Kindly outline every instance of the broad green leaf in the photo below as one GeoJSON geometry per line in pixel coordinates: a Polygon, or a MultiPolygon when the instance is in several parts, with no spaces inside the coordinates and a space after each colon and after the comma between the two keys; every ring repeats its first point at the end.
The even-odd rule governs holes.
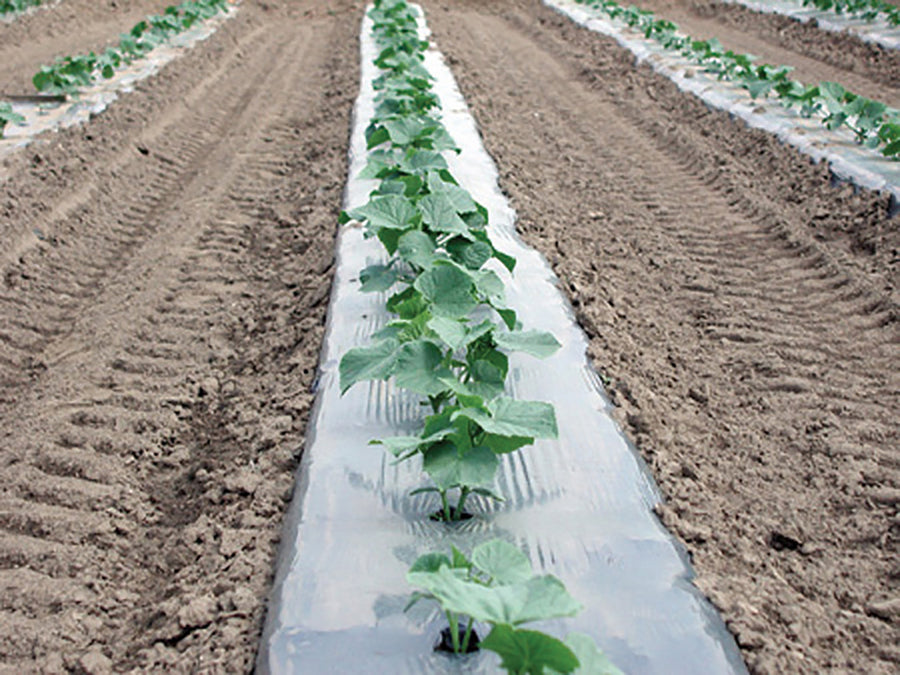
{"type": "Polygon", "coordinates": [[[392,142],[397,145],[404,146],[410,145],[423,138],[429,136],[442,125],[432,118],[414,117],[407,116],[397,119],[388,120],[384,122],[384,127],[387,131],[392,142]]]}
{"type": "Polygon", "coordinates": [[[520,448],[532,444],[535,438],[520,436],[503,436],[487,433],[482,440],[481,444],[489,448],[497,454],[504,454],[512,452],[520,448]]]}
{"type": "Polygon", "coordinates": [[[410,453],[417,451],[421,446],[435,443],[445,438],[453,432],[453,428],[441,430],[433,434],[424,437],[416,436],[398,436],[370,441],[371,445],[383,445],[390,453],[396,457],[401,457],[410,453]]]}
{"type": "Polygon", "coordinates": [[[561,582],[551,575],[533,577],[522,583],[488,587],[466,579],[444,567],[433,573],[409,573],[407,578],[411,585],[423,588],[436,597],[445,610],[461,613],[480,621],[517,626],[532,621],[570,616],[579,612],[582,606],[570,596],[561,582]]]}
{"type": "Polygon", "coordinates": [[[435,316],[430,319],[427,325],[436,335],[454,351],[461,349],[466,344],[467,332],[466,327],[461,321],[440,316],[435,316]]]}
{"type": "Polygon", "coordinates": [[[470,241],[462,237],[457,237],[447,243],[445,247],[455,261],[471,270],[476,270],[481,268],[493,255],[493,250],[491,246],[481,241],[470,241]]]}
{"type": "Polygon", "coordinates": [[[477,446],[466,451],[461,451],[450,441],[438,443],[424,452],[423,469],[431,478],[438,487],[445,490],[456,487],[490,487],[493,483],[499,462],[496,455],[488,449],[477,446]]]}
{"type": "Polygon", "coordinates": [[[439,152],[427,150],[413,150],[400,160],[400,168],[408,173],[415,174],[424,174],[431,170],[447,169],[447,162],[439,152]]]}
{"type": "Polygon", "coordinates": [[[451,201],[443,195],[428,195],[419,200],[418,207],[422,215],[422,221],[434,231],[438,232],[453,233],[463,236],[469,236],[468,228],[466,224],[459,216],[451,201]]]}
{"type": "Polygon", "coordinates": [[[565,643],[574,653],[579,662],[579,667],[574,671],[575,675],[624,675],[595,644],[593,639],[582,633],[572,632],[565,639],[565,643]]]}
{"type": "Polygon", "coordinates": [[[351,217],[357,220],[366,220],[374,228],[405,229],[411,226],[418,214],[415,208],[408,199],[397,195],[387,195],[389,196],[374,197],[365,205],[350,212],[351,217]]]}
{"type": "Polygon", "coordinates": [[[379,292],[388,290],[400,277],[399,273],[391,266],[380,264],[368,265],[360,274],[361,288],[361,292],[379,292]]]}
{"type": "Polygon", "coordinates": [[[450,374],[449,370],[441,365],[443,354],[435,344],[427,340],[418,340],[403,344],[397,352],[394,369],[397,385],[417,393],[432,396],[448,390],[443,382],[441,378],[450,374]]]}
{"type": "Polygon", "coordinates": [[[433,315],[451,318],[461,318],[466,316],[478,305],[473,295],[473,284],[471,279],[466,273],[451,265],[437,265],[421,273],[414,285],[433,306],[433,315]]]}
{"type": "Polygon", "coordinates": [[[502,303],[504,296],[504,286],[503,282],[493,270],[479,270],[472,273],[476,287],[479,292],[493,303],[502,303]]]}
{"type": "Polygon", "coordinates": [[[496,625],[485,639],[480,642],[480,647],[497,653],[501,658],[501,665],[507,672],[522,675],[544,675],[546,668],[561,674],[571,674],[579,665],[579,660],[568,646],[556,638],[538,631],[515,629],[507,625],[496,625]]]}
{"type": "Polygon", "coordinates": [[[398,341],[394,339],[387,339],[373,345],[349,349],[342,358],[339,367],[341,394],[345,393],[352,385],[360,381],[385,379],[392,374],[396,365],[398,341]]]}
{"type": "Polygon", "coordinates": [[[523,583],[533,576],[531,564],[527,556],[518,548],[500,539],[495,539],[479,545],[474,548],[472,554],[472,563],[480,570],[489,576],[494,583],[501,585],[523,583]]]}
{"type": "Polygon", "coordinates": [[[450,201],[455,211],[459,213],[467,213],[476,211],[477,207],[476,203],[472,198],[469,192],[455,184],[444,180],[438,172],[430,171],[427,177],[427,185],[430,193],[436,195],[441,195],[450,201]]]}
{"type": "Polygon", "coordinates": [[[500,347],[514,351],[524,352],[539,358],[545,358],[556,352],[562,346],[551,333],[542,331],[514,331],[506,333],[495,331],[493,336],[496,344],[500,347]]]}
{"type": "Polygon", "coordinates": [[[473,420],[487,432],[503,436],[514,436],[540,438],[558,438],[558,431],[553,406],[547,403],[535,401],[522,401],[502,397],[488,403],[490,415],[476,409],[468,409],[455,413],[473,420]]]}
{"type": "Polygon", "coordinates": [[[398,246],[397,251],[401,258],[410,264],[415,265],[421,268],[428,268],[434,259],[435,255],[435,243],[429,235],[419,230],[412,230],[403,234],[398,241],[398,246]]]}

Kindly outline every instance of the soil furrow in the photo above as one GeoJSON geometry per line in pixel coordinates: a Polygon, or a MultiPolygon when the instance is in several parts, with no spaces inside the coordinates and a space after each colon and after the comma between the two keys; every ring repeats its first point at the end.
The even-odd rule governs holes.
{"type": "Polygon", "coordinates": [[[699,574],[697,583],[721,609],[754,673],[893,672],[900,661],[894,627],[876,614],[892,596],[898,536],[890,491],[900,478],[892,452],[900,436],[900,398],[897,379],[896,260],[874,240],[897,242],[885,198],[830,185],[828,173],[766,136],[709,110],[645,68],[633,69],[630,56],[604,38],[575,27],[536,2],[511,0],[486,7],[476,3],[428,3],[430,23],[474,112],[517,211],[524,237],[550,258],[591,341],[591,356],[608,381],[618,419],[636,442],[668,497],[660,517],[687,544],[699,574]]]}
{"type": "Polygon", "coordinates": [[[194,67],[170,67],[81,130],[63,132],[60,144],[36,151],[50,166],[75,153],[85,161],[61,200],[43,207],[39,166],[9,179],[13,216],[49,213],[40,230],[53,240],[32,242],[6,266],[8,309],[16,318],[3,324],[12,339],[32,338],[31,346],[44,368],[2,395],[7,404],[0,439],[0,568],[18,568],[7,584],[10,595],[0,609],[0,652],[12,670],[249,672],[254,657],[275,547],[312,396],[309,390],[318,356],[330,279],[334,231],[344,177],[349,114],[356,87],[358,10],[347,4],[301,2],[279,7],[248,2],[237,19],[186,57],[194,67]],[[60,334],[33,341],[48,307],[56,310],[52,288],[69,303],[50,325],[63,325],[60,334]],[[131,140],[127,150],[104,141],[98,158],[88,157],[93,137],[107,129],[131,140]],[[46,574],[63,579],[56,593],[42,594],[37,585],[46,574]],[[73,299],[75,286],[87,295],[73,299]]]}

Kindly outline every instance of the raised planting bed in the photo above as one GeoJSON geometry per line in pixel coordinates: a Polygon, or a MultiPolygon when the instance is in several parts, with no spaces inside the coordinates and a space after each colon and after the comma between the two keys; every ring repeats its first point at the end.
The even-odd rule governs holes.
{"type": "MultiPolygon", "coordinates": [[[[593,642],[621,671],[645,673],[746,673],[733,640],[708,602],[690,583],[692,574],[684,553],[652,513],[660,498],[648,473],[611,418],[601,382],[586,360],[586,341],[544,258],[521,242],[514,229],[515,216],[497,186],[497,173],[450,72],[436,49],[425,50],[423,62],[383,54],[372,37],[373,20],[363,21],[361,92],[355,109],[345,221],[338,236],[336,272],[318,383],[318,395],[284,535],[258,663],[259,672],[404,673],[492,673],[503,663],[512,672],[525,672],[497,643],[521,625],[568,642],[584,673],[616,672],[587,658],[593,642]],[[429,574],[443,575],[447,584],[468,582],[470,573],[491,587],[486,575],[494,549],[502,549],[511,585],[554,574],[568,591],[545,579],[558,601],[532,614],[503,603],[503,616],[451,597],[429,574]],[[387,67],[402,60],[439,95],[442,130],[415,124],[385,124],[384,113],[427,96],[417,86],[406,88],[387,106],[373,86],[387,86],[376,61],[387,67]],[[507,377],[493,380],[473,365],[464,339],[486,320],[491,341],[481,343],[507,377]],[[441,404],[453,410],[451,422],[463,421],[473,443],[459,442],[441,472],[434,457],[457,431],[439,428],[441,404]],[[429,357],[423,339],[437,349],[458,344],[448,371],[468,374],[440,404],[449,378],[442,368],[446,354],[429,357]],[[465,229],[478,242],[484,213],[489,244],[474,261],[462,252],[465,229]],[[457,283],[434,296],[430,290],[445,273],[455,275],[457,283]],[[439,647],[472,647],[476,635],[486,648],[456,656],[439,647]],[[452,195],[453,208],[434,218],[436,197],[452,195]],[[417,602],[408,609],[413,590],[422,590],[444,603],[417,602]],[[390,264],[382,243],[398,255],[404,259],[390,264]],[[462,614],[461,635],[446,630],[462,614]],[[492,279],[489,293],[471,278],[492,279]],[[498,452],[498,437],[517,447],[498,452]],[[423,298],[401,295],[405,286],[419,292],[423,298]]],[[[419,38],[429,35],[423,19],[418,19],[419,38]]]]}

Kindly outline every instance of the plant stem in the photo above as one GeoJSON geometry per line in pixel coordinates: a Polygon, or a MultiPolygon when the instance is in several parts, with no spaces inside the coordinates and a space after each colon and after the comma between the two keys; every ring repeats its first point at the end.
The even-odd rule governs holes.
{"type": "Polygon", "coordinates": [[[447,611],[446,615],[450,626],[451,638],[454,654],[461,654],[460,648],[458,618],[455,612],[447,611]]]}
{"type": "Polygon", "coordinates": [[[442,501],[443,507],[444,519],[447,523],[452,520],[452,515],[447,496],[446,490],[441,490],[440,493],[442,501]]]}
{"type": "Polygon", "coordinates": [[[472,633],[474,620],[472,617],[469,617],[467,624],[465,633],[461,648],[462,653],[467,653],[469,645],[470,639],[472,633]]]}
{"type": "Polygon", "coordinates": [[[457,521],[461,519],[463,512],[463,507],[465,503],[467,497],[470,491],[469,488],[464,486],[461,489],[459,501],[458,501],[453,520],[457,521]]]}

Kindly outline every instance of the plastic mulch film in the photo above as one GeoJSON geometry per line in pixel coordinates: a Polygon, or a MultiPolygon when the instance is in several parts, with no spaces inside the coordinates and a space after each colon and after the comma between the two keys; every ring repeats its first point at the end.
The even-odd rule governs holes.
{"type": "Polygon", "coordinates": [[[866,42],[874,43],[889,49],[900,49],[900,27],[890,25],[887,21],[881,18],[870,20],[855,17],[849,14],[838,14],[833,11],[820,10],[814,7],[804,7],[801,2],[789,0],[720,0],[723,2],[742,5],[757,12],[781,14],[802,22],[816,21],[819,28],[832,32],[847,32],[866,42]]]}
{"type": "Polygon", "coordinates": [[[202,22],[181,33],[175,35],[146,55],[117,71],[112,78],[99,80],[92,85],[79,90],[78,94],[66,101],[45,103],[28,101],[24,102],[16,101],[12,103],[13,111],[27,118],[22,125],[8,124],[0,141],[0,159],[22,147],[34,142],[40,134],[84,123],[107,108],[120,94],[132,91],[138,82],[154,74],[197,44],[211,36],[223,22],[234,16],[238,10],[238,6],[230,5],[228,10],[202,22]]]}
{"type": "Polygon", "coordinates": [[[824,127],[818,118],[803,118],[798,111],[784,108],[776,99],[752,99],[747,91],[734,83],[719,80],[714,74],[704,72],[704,67],[675,52],[667,50],[657,42],[632,29],[623,21],[610,19],[587,10],[569,0],[542,0],[549,6],[581,25],[612,38],[634,54],[638,63],[645,62],[657,72],[669,78],[682,90],[698,97],[711,107],[723,110],[744,120],[749,126],[767,131],[816,160],[827,160],[835,177],[872,190],[890,192],[895,203],[900,199],[900,163],[856,143],[852,133],[846,127],[831,131],[824,127]]]}
{"type": "MultiPolygon", "coordinates": [[[[637,455],[609,416],[610,405],[585,355],[587,343],[546,261],[515,235],[514,214],[497,186],[497,169],[483,147],[474,122],[441,55],[430,48],[424,65],[436,78],[446,127],[463,153],[445,155],[455,178],[490,212],[490,236],[499,249],[519,259],[514,277],[497,267],[507,284],[507,299],[527,329],[551,330],[563,347],[545,362],[517,353],[510,357],[509,394],[520,399],[548,401],[555,404],[561,437],[503,456],[497,488],[506,501],[495,503],[473,496],[466,505],[475,517],[453,526],[429,520],[440,504],[434,494],[408,494],[425,484],[417,459],[397,465],[381,447],[367,445],[371,439],[417,431],[424,412],[419,399],[384,382],[361,383],[340,396],[338,363],[347,349],[366,344],[370,335],[388,320],[383,295],[360,293],[358,275],[364,266],[384,260],[381,246],[350,224],[339,232],[335,277],[320,370],[318,394],[282,540],[276,576],[257,664],[259,673],[437,674],[499,672],[499,658],[487,651],[454,658],[433,650],[445,619],[429,602],[403,612],[411,592],[404,575],[419,555],[456,546],[468,554],[476,544],[499,536],[527,552],[536,571],[556,574],[585,608],[576,618],[538,623],[533,626],[561,637],[574,630],[589,634],[624,672],[645,675],[706,675],[747,673],[735,644],[716,612],[690,582],[692,573],[685,555],[651,511],[660,497],[637,455]]],[[[376,183],[355,178],[366,162],[364,131],[373,112],[374,46],[367,17],[362,26],[362,88],[355,107],[345,208],[364,205],[376,183]]]]}

